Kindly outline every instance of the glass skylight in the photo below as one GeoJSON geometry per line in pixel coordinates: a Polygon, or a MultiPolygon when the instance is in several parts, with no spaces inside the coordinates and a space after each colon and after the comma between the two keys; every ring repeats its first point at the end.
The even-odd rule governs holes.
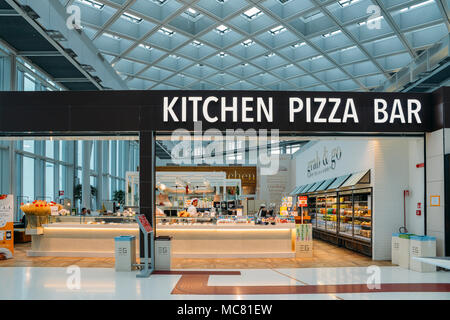
{"type": "Polygon", "coordinates": [[[262,14],[263,14],[261,10],[255,7],[252,7],[244,12],[243,15],[249,19],[253,19],[262,14]]]}
{"type": "Polygon", "coordinates": [[[104,4],[101,3],[93,0],[76,0],[79,2],[90,6],[97,9],[103,9],[104,5],[104,4]]]}

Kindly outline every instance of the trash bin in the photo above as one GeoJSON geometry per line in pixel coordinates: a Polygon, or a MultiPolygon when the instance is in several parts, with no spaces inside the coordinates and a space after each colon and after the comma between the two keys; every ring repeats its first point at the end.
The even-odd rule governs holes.
{"type": "Polygon", "coordinates": [[[399,250],[400,244],[399,237],[400,233],[394,233],[392,234],[391,251],[391,256],[392,264],[397,265],[399,264],[399,250]]]}
{"type": "Polygon", "coordinates": [[[172,237],[168,236],[160,236],[155,238],[155,249],[156,253],[155,258],[155,269],[158,270],[170,270],[171,266],[171,243],[172,237]]]}
{"type": "Polygon", "coordinates": [[[119,236],[115,238],[115,270],[118,271],[128,271],[128,272],[133,270],[136,263],[136,236],[119,236]]]}
{"type": "Polygon", "coordinates": [[[409,269],[410,257],[410,237],[415,235],[413,234],[406,233],[402,234],[399,234],[398,239],[399,243],[398,262],[399,266],[406,269],[409,269]]]}
{"type": "Polygon", "coordinates": [[[416,260],[414,257],[436,257],[436,238],[429,236],[410,236],[410,269],[414,271],[421,272],[436,272],[436,266],[416,260]]]}

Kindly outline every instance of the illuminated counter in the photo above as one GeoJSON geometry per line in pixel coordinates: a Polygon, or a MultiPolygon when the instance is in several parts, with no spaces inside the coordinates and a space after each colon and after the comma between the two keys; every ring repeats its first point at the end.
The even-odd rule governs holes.
{"type": "MultiPolygon", "coordinates": [[[[295,257],[294,224],[267,225],[225,224],[213,225],[203,224],[205,225],[157,225],[156,230],[157,236],[172,236],[172,258],[226,258],[251,257],[255,258],[272,257],[295,257]]],[[[114,237],[122,235],[130,235],[139,237],[138,225],[134,223],[120,224],[83,224],[66,222],[43,225],[43,235],[32,235],[32,246],[27,255],[32,256],[85,257],[114,257],[114,237]]],[[[139,246],[139,241],[137,241],[137,251],[139,246]]]]}
{"type": "Polygon", "coordinates": [[[94,224],[60,223],[54,223],[43,226],[43,235],[32,235],[32,245],[31,250],[27,252],[28,256],[47,256],[70,257],[114,257],[114,239],[116,236],[127,235],[136,236],[137,242],[137,247],[139,247],[139,231],[137,223],[117,224],[94,224]]]}
{"type": "Polygon", "coordinates": [[[241,224],[181,225],[173,224],[175,225],[156,225],[156,232],[158,236],[172,236],[172,257],[177,258],[269,258],[281,257],[286,258],[295,257],[295,233],[294,224],[260,225],[241,224]]]}

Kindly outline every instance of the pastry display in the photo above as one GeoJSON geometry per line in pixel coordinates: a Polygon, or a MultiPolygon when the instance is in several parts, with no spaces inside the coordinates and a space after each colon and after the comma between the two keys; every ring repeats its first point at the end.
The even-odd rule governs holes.
{"type": "Polygon", "coordinates": [[[42,200],[36,200],[31,203],[24,204],[22,203],[20,208],[26,215],[41,216],[47,216],[51,215],[51,207],[57,206],[56,207],[58,208],[58,212],[62,210],[63,206],[54,202],[49,202],[42,200]]]}

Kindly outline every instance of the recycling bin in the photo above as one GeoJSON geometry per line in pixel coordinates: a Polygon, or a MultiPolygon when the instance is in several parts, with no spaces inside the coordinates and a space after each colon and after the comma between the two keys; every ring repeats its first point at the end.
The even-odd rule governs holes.
{"type": "Polygon", "coordinates": [[[414,257],[436,257],[436,238],[429,236],[410,236],[410,269],[414,271],[421,272],[436,272],[436,266],[416,260],[414,257]]]}
{"type": "Polygon", "coordinates": [[[399,264],[400,241],[399,238],[400,233],[394,233],[392,234],[391,251],[391,256],[392,264],[397,265],[399,264]]]}
{"type": "Polygon", "coordinates": [[[121,271],[128,272],[132,271],[134,269],[134,265],[136,265],[136,236],[119,236],[115,238],[115,270],[121,272],[121,271]]]}
{"type": "Polygon", "coordinates": [[[406,233],[402,234],[399,234],[398,239],[399,243],[398,262],[399,266],[406,269],[409,269],[410,261],[410,237],[415,235],[413,234],[406,233]]]}
{"type": "Polygon", "coordinates": [[[170,270],[171,266],[171,243],[172,237],[168,236],[159,236],[155,238],[155,253],[156,251],[155,260],[155,269],[158,270],[170,270]]]}

